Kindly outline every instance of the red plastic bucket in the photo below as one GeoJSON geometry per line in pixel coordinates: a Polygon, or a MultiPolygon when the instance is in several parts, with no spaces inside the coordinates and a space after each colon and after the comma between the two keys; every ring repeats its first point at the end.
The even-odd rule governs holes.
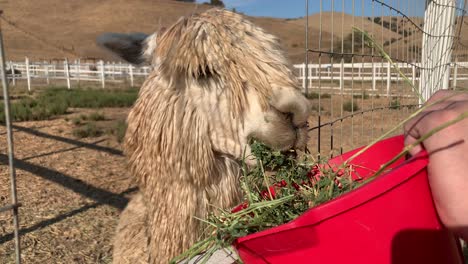
{"type": "MultiPolygon", "coordinates": [[[[394,165],[392,170],[369,183],[336,199],[308,211],[292,222],[240,238],[234,244],[242,260],[247,264],[260,263],[408,263],[463,263],[459,242],[440,222],[434,207],[428,183],[426,169],[429,160],[424,152],[408,160],[401,159],[394,165]]],[[[369,176],[403,149],[403,136],[398,136],[381,141],[356,158],[350,163],[358,165],[352,170],[364,178],[369,176]]],[[[329,162],[337,164],[341,163],[360,149],[357,149],[335,158],[329,162]]]]}

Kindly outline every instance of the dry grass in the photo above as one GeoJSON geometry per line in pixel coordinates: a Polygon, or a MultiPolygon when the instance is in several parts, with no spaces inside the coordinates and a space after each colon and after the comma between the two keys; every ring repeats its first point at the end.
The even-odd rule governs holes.
{"type": "MultiPolygon", "coordinates": [[[[349,96],[332,95],[331,98],[322,98],[319,104],[318,98],[311,100],[316,113],[309,120],[309,126],[315,129],[310,132],[309,150],[313,153],[318,153],[319,137],[319,129],[315,127],[319,126],[318,110],[320,106],[320,125],[329,124],[320,128],[320,152],[324,155],[336,155],[370,143],[373,139],[394,127],[399,122],[416,110],[411,107],[401,107],[398,109],[390,109],[392,102],[399,101],[401,106],[417,104],[417,100],[413,98],[380,97],[370,94],[366,100],[364,96],[357,98],[349,96]],[[350,112],[342,111],[341,106],[347,102],[359,106],[359,110],[355,112],[350,112]],[[329,123],[342,117],[348,117],[341,121],[337,121],[332,124],[329,123]],[[371,109],[376,109],[373,111],[368,111],[371,109]]],[[[399,130],[392,135],[402,134],[402,130],[399,130]]]]}
{"type": "MultiPolygon", "coordinates": [[[[133,186],[125,169],[125,161],[120,152],[120,145],[113,136],[109,135],[93,138],[79,140],[72,135],[73,125],[62,117],[54,120],[16,123],[14,131],[19,198],[23,205],[20,210],[23,256],[24,263],[111,263],[111,240],[117,221],[119,212],[125,205],[133,186]]],[[[14,254],[11,231],[10,214],[0,214],[0,258],[3,263],[12,263],[14,254]]],[[[7,177],[6,154],[3,150],[0,156],[0,207],[10,202],[9,183],[7,177]]],[[[102,109],[106,114],[106,121],[111,126],[118,120],[123,120],[129,109],[102,109]]],[[[73,109],[69,118],[92,114],[94,110],[73,109]]],[[[0,126],[0,144],[5,146],[5,128],[0,126]]]]}
{"type": "MultiPolygon", "coordinates": [[[[85,57],[96,57],[111,60],[117,59],[96,46],[94,41],[99,34],[106,31],[117,32],[143,32],[150,33],[156,31],[161,27],[172,25],[179,17],[206,10],[212,6],[187,3],[170,0],[161,0],[157,1],[143,0],[125,1],[111,0],[99,1],[85,0],[74,2],[66,2],[58,0],[42,0],[40,5],[36,1],[24,0],[3,0],[2,5],[4,16],[8,21],[2,20],[6,48],[7,60],[23,60],[26,55],[34,60],[43,59],[85,57]]],[[[351,33],[353,25],[373,33],[378,41],[384,42],[393,38],[397,40],[389,49],[392,54],[407,58],[413,58],[413,55],[406,52],[411,45],[421,46],[421,34],[403,37],[399,34],[361,17],[357,17],[347,14],[323,12],[321,24],[319,14],[311,14],[309,18],[309,44],[311,49],[317,49],[319,45],[320,25],[322,26],[321,46],[324,51],[328,51],[331,46],[331,38],[336,43],[351,33]]],[[[304,18],[296,19],[281,19],[265,17],[248,17],[256,24],[280,38],[284,49],[293,63],[302,63],[304,59],[304,51],[305,43],[304,39],[305,23],[304,18]]],[[[399,29],[414,30],[414,27],[405,20],[398,19],[399,29]]],[[[461,35],[463,43],[468,41],[468,37],[461,35]]],[[[316,60],[318,54],[311,54],[311,60],[316,60]]],[[[414,19],[418,24],[421,20],[419,17],[414,19]]],[[[387,16],[383,20],[390,20],[387,16]]]]}

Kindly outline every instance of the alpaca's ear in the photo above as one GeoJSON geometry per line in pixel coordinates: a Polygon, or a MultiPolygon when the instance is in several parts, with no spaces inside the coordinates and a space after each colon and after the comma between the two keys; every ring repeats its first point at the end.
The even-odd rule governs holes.
{"type": "Polygon", "coordinates": [[[96,42],[101,46],[109,50],[121,58],[130,63],[135,64],[139,64],[143,63],[147,61],[147,59],[144,55],[149,35],[142,33],[131,33],[127,34],[119,33],[105,33],[97,36],[96,42]]]}

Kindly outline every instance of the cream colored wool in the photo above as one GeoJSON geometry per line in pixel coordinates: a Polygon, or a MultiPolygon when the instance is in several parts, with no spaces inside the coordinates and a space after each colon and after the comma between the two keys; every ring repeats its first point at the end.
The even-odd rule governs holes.
{"type": "Polygon", "coordinates": [[[192,217],[204,218],[215,207],[228,208],[238,204],[242,197],[238,183],[240,172],[239,162],[245,153],[250,154],[248,139],[255,137],[277,149],[300,148],[305,146],[307,139],[306,122],[310,114],[308,101],[300,92],[297,81],[289,70],[287,62],[276,38],[244,19],[241,15],[220,9],[211,9],[204,13],[180,19],[162,34],[152,35],[144,55],[150,55],[155,69],[142,86],[139,97],[129,115],[124,147],[131,173],[139,185],[140,191],[131,201],[121,216],[114,245],[114,263],[165,263],[188,248],[200,238],[200,221],[192,217]]]}

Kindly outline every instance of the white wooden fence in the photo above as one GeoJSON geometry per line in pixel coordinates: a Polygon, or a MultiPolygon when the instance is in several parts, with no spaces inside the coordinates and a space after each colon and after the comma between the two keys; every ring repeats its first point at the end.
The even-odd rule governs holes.
{"type": "MultiPolygon", "coordinates": [[[[137,67],[130,64],[118,62],[109,62],[99,61],[95,63],[84,63],[77,60],[70,62],[66,59],[61,62],[49,63],[51,62],[31,62],[26,58],[24,62],[7,62],[8,79],[14,87],[19,80],[26,81],[29,91],[35,83],[45,84],[52,84],[55,80],[65,81],[68,88],[70,89],[74,83],[85,82],[95,82],[100,83],[103,88],[109,83],[115,83],[127,81],[132,87],[135,85],[135,79],[139,77],[142,79],[146,78],[152,70],[152,67],[146,66],[137,67]]],[[[324,64],[308,64],[308,86],[312,89],[318,89],[319,81],[334,82],[339,82],[338,86],[333,85],[329,86],[323,83],[320,84],[322,88],[333,90],[349,90],[345,81],[353,81],[368,82],[367,89],[375,91],[382,83],[386,83],[386,91],[389,95],[392,87],[391,83],[397,81],[402,81],[402,77],[394,70],[390,64],[386,63],[346,63],[324,64]]],[[[453,86],[457,86],[457,81],[468,80],[468,62],[457,62],[451,64],[450,78],[453,86]]],[[[407,63],[398,63],[397,65],[415,85],[420,80],[420,63],[409,64],[407,63]]],[[[293,66],[296,72],[296,75],[301,82],[303,87],[305,87],[305,64],[297,64],[293,66]]]]}
{"type": "Polygon", "coordinates": [[[135,79],[139,77],[146,78],[153,69],[149,66],[136,67],[130,64],[118,62],[109,62],[99,61],[95,63],[84,63],[77,60],[70,62],[66,59],[61,62],[49,63],[51,62],[30,62],[27,57],[24,62],[7,62],[8,79],[14,87],[19,80],[26,80],[28,89],[31,90],[35,82],[43,84],[43,83],[50,84],[55,80],[65,81],[68,88],[70,89],[73,83],[86,82],[96,82],[101,84],[104,89],[107,83],[128,81],[133,88],[135,83],[135,79]]]}
{"type": "MultiPolygon", "coordinates": [[[[309,64],[307,77],[308,87],[318,89],[319,87],[334,90],[348,90],[344,81],[365,82],[369,82],[368,90],[376,91],[384,82],[386,90],[386,94],[389,95],[392,87],[392,82],[404,82],[403,78],[393,67],[390,63],[384,62],[385,63],[376,62],[374,63],[346,63],[324,64],[309,64]],[[328,86],[323,82],[338,82],[339,86],[328,86]]],[[[468,81],[468,62],[453,62],[450,66],[450,78],[453,87],[457,87],[457,81],[468,81]]],[[[421,77],[421,63],[395,63],[396,66],[406,75],[413,85],[417,85],[421,77]]],[[[305,87],[306,80],[305,75],[306,64],[297,64],[293,66],[296,69],[298,78],[302,81],[302,86],[305,87]]]]}

